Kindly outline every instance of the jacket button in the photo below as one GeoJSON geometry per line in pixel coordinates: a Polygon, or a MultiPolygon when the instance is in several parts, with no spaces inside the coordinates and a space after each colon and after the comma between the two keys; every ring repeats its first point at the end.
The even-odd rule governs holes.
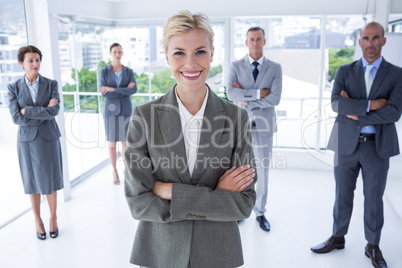
{"type": "Polygon", "coordinates": [[[110,104],[108,107],[109,111],[115,111],[116,107],[115,104],[110,104]]]}

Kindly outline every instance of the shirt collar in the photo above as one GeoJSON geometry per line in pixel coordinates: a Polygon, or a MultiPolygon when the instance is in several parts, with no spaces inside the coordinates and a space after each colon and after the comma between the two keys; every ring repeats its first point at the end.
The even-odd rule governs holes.
{"type": "MultiPolygon", "coordinates": [[[[25,81],[28,86],[31,86],[31,83],[25,75],[24,74],[25,81]]],[[[32,86],[35,86],[39,81],[39,74],[38,76],[34,82],[33,81],[32,86]]]]}
{"type": "MultiPolygon", "coordinates": [[[[371,64],[372,65],[378,70],[382,62],[383,58],[381,55],[377,60],[372,63],[371,64]]],[[[363,67],[364,68],[368,65],[370,64],[364,57],[362,57],[362,61],[363,67]]]]}
{"type": "MultiPolygon", "coordinates": [[[[264,57],[263,55],[261,58],[257,60],[257,61],[259,64],[260,65],[262,65],[264,57]]],[[[253,64],[254,60],[255,62],[256,60],[255,61],[249,54],[248,57],[250,64],[253,64]]]]}
{"type": "MultiPolygon", "coordinates": [[[[186,124],[190,118],[191,119],[193,116],[185,107],[181,101],[177,94],[177,88],[175,88],[175,93],[179,108],[181,119],[182,117],[185,121],[186,124]]],[[[199,111],[194,115],[195,119],[200,120],[202,120],[202,118],[204,115],[205,110],[207,101],[209,95],[209,91],[207,87],[207,93],[203,101],[203,103],[199,111]]]]}

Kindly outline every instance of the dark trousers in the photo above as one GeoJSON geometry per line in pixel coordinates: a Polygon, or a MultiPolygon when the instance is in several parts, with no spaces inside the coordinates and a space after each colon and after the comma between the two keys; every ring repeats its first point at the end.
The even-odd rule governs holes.
{"type": "Polygon", "coordinates": [[[364,200],[364,227],[366,240],[371,244],[378,245],[380,240],[382,226],[384,222],[383,207],[383,198],[389,166],[389,158],[385,159],[381,159],[378,155],[375,146],[375,141],[369,141],[365,142],[359,142],[355,152],[351,155],[347,155],[335,154],[335,164],[334,171],[336,186],[336,195],[333,213],[334,222],[333,225],[333,235],[339,237],[347,234],[349,224],[353,208],[354,191],[356,187],[356,182],[360,169],[362,173],[364,200]]]}

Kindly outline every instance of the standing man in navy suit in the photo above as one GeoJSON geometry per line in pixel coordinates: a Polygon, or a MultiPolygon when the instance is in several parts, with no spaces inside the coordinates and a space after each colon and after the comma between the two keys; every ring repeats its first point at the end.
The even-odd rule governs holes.
{"type": "Polygon", "coordinates": [[[352,212],[354,191],[358,174],[361,169],[363,180],[364,206],[364,223],[365,237],[368,243],[365,249],[365,255],[370,258],[374,267],[388,267],[378,246],[384,221],[383,212],[383,199],[389,165],[389,158],[399,154],[399,147],[395,123],[400,119],[402,108],[402,69],[387,62],[381,55],[381,49],[385,44],[384,29],[379,23],[371,22],[362,29],[359,44],[362,49],[363,57],[359,60],[347,65],[341,66],[337,72],[331,98],[333,110],[338,113],[331,135],[328,148],[335,151],[334,172],[336,184],[336,196],[333,213],[334,222],[332,236],[323,243],[311,248],[314,253],[327,253],[334,249],[343,249],[352,212]]]}
{"type": "Polygon", "coordinates": [[[246,46],[249,48],[249,55],[239,61],[233,62],[231,66],[228,84],[228,98],[236,103],[241,107],[247,110],[249,117],[252,129],[253,151],[256,159],[258,159],[257,168],[257,175],[258,179],[256,185],[257,198],[254,210],[258,222],[262,230],[266,231],[270,231],[270,224],[264,215],[266,208],[268,188],[268,173],[272,154],[273,136],[277,129],[275,107],[279,104],[282,90],[282,73],[281,66],[277,63],[271,61],[263,56],[263,48],[266,44],[265,33],[263,29],[259,27],[252,27],[247,32],[246,46]]]}

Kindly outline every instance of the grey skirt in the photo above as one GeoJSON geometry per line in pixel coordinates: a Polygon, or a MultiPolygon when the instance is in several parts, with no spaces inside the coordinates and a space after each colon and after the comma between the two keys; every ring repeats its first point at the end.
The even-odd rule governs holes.
{"type": "Polygon", "coordinates": [[[131,115],[119,115],[117,116],[104,116],[104,120],[106,135],[107,141],[111,142],[115,142],[120,141],[125,142],[126,140],[127,133],[130,119],[131,115]]]}
{"type": "Polygon", "coordinates": [[[60,143],[59,139],[51,140],[44,140],[38,132],[34,140],[29,142],[17,142],[17,147],[20,170],[24,188],[26,194],[39,193],[43,195],[48,195],[63,188],[62,161],[60,143]]]}

